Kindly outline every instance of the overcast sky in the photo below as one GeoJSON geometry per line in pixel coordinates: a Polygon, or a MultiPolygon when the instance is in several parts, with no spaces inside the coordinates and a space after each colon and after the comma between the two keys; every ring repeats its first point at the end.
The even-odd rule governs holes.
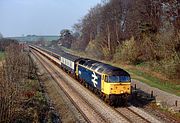
{"type": "Polygon", "coordinates": [[[66,28],[67,29],[71,29],[71,28],[75,22],[76,23],[87,13],[90,8],[101,2],[101,0],[0,0],[0,33],[2,33],[4,37],[11,36],[19,36],[31,34],[42,35],[58,35],[60,31],[61,30],[66,28]]]}

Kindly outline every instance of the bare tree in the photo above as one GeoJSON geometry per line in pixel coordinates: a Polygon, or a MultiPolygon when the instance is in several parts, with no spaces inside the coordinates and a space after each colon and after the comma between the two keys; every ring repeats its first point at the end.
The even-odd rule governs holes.
{"type": "Polygon", "coordinates": [[[23,88],[25,84],[26,81],[24,80],[28,79],[30,70],[33,70],[30,68],[31,69],[27,69],[29,65],[30,67],[33,66],[29,64],[29,60],[27,55],[24,54],[21,46],[20,45],[12,44],[6,48],[5,59],[4,64],[3,62],[3,67],[0,67],[1,71],[0,69],[0,122],[9,122],[13,120],[21,111],[20,112],[21,105],[23,98],[23,88]]]}

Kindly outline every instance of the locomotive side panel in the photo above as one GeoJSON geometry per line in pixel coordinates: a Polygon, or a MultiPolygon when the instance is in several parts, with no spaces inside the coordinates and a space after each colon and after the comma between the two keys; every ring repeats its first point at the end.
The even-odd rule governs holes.
{"type": "Polygon", "coordinates": [[[97,90],[101,90],[101,75],[98,74],[93,71],[90,70],[85,68],[86,67],[84,67],[80,65],[78,65],[78,74],[80,78],[81,79],[86,81],[84,82],[86,82],[93,87],[99,89],[97,90]]]}

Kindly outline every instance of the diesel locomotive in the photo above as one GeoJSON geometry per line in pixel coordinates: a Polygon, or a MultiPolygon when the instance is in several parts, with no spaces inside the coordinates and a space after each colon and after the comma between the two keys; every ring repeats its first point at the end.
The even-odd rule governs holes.
{"type": "Polygon", "coordinates": [[[79,57],[65,52],[60,50],[50,49],[52,48],[38,47],[30,46],[30,48],[43,50],[45,52],[60,60],[59,61],[58,66],[60,67],[68,73],[72,75],[81,83],[91,90],[97,95],[110,105],[114,105],[125,104],[127,101],[131,93],[131,78],[128,72],[120,68],[109,65],[95,60],[79,57]]]}

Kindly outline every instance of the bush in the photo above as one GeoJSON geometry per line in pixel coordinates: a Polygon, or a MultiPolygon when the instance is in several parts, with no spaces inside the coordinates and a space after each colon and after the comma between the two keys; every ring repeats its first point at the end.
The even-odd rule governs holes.
{"type": "Polygon", "coordinates": [[[91,58],[95,58],[102,59],[103,57],[103,53],[101,48],[99,47],[98,40],[92,40],[92,42],[91,40],[85,50],[88,56],[93,57],[91,58]]]}
{"type": "Polygon", "coordinates": [[[42,105],[42,104],[46,104],[46,100],[42,92],[36,91],[36,93],[34,98],[37,102],[38,100],[38,103],[42,105]]]}
{"type": "Polygon", "coordinates": [[[165,74],[168,78],[173,79],[180,79],[180,63],[177,59],[177,57],[169,59],[165,59],[159,62],[160,64],[159,63],[161,70],[161,72],[165,74]]]}
{"type": "Polygon", "coordinates": [[[158,62],[161,69],[161,72],[165,74],[169,78],[179,79],[180,77],[179,73],[180,69],[180,51],[178,48],[178,47],[180,44],[180,35],[178,32],[177,35],[174,35],[173,30],[172,32],[168,31],[170,32],[165,32],[156,36],[156,40],[158,40],[158,47],[159,45],[157,52],[158,56],[162,59],[158,60],[155,61],[158,62]]]}
{"type": "Polygon", "coordinates": [[[129,62],[135,64],[139,61],[138,58],[138,50],[137,45],[134,39],[134,37],[130,37],[132,38],[129,40],[124,41],[124,42],[117,47],[114,57],[114,60],[117,62],[121,61],[124,62],[129,62]]]}

